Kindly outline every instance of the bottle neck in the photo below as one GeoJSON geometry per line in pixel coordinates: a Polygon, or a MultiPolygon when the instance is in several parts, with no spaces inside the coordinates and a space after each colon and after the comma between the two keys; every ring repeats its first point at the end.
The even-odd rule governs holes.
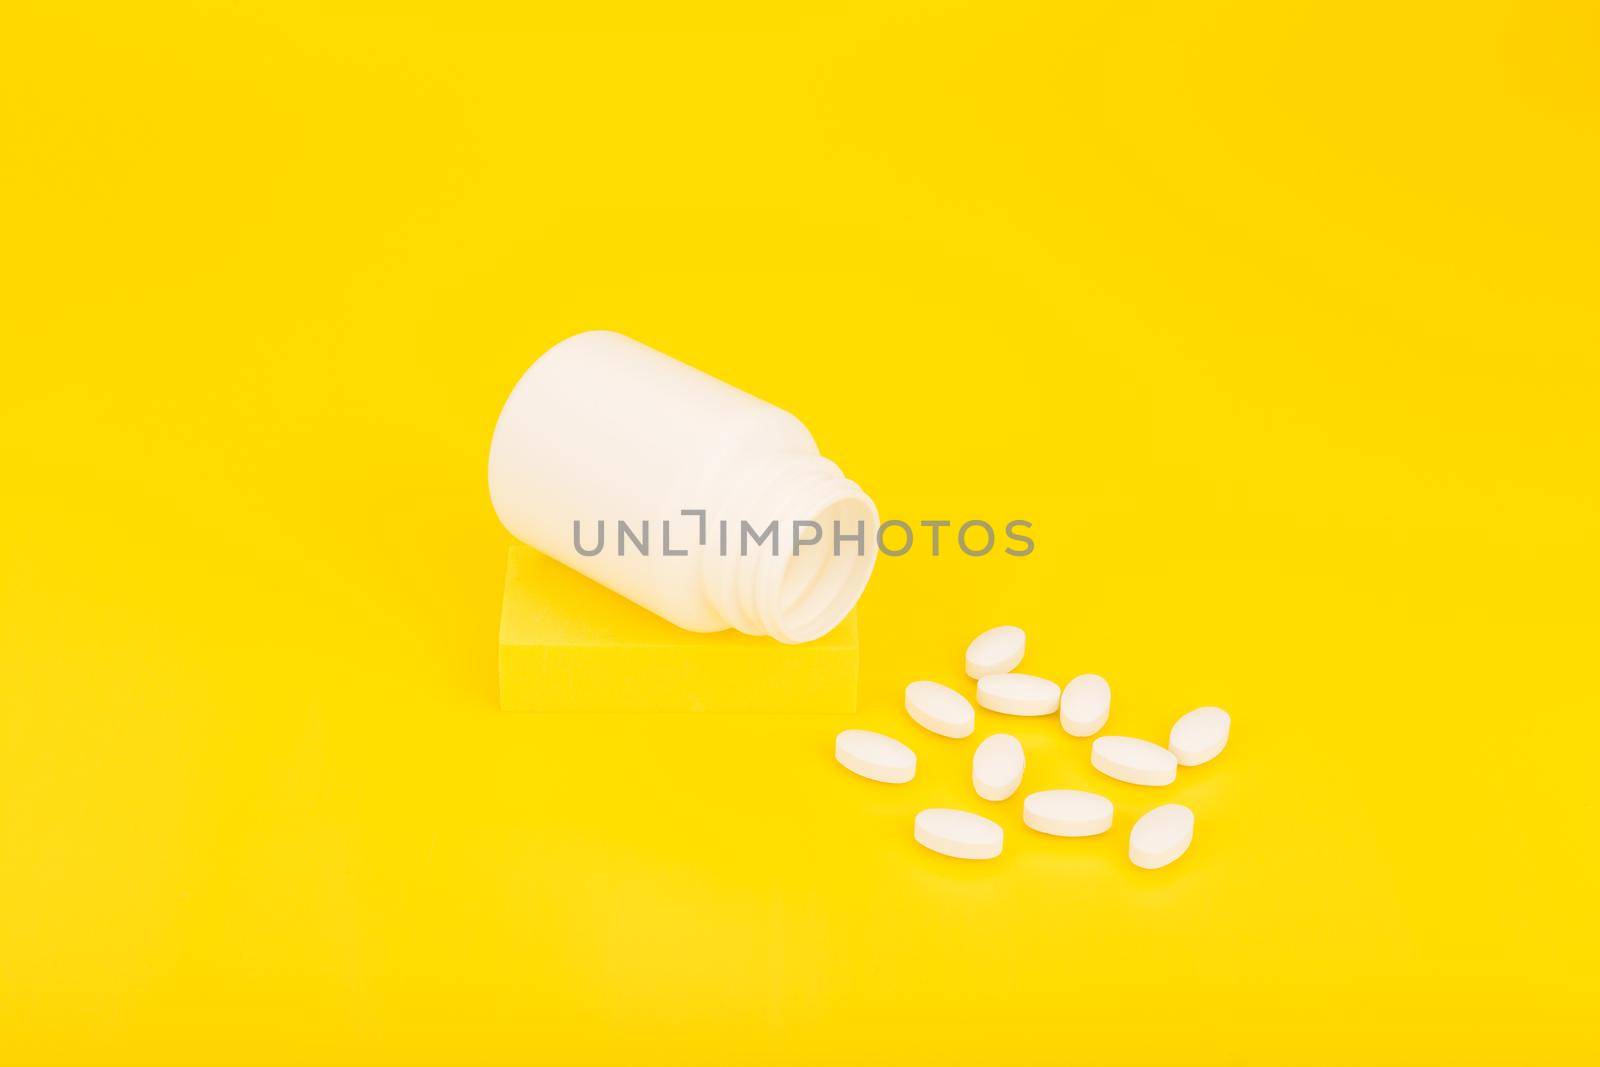
{"type": "Polygon", "coordinates": [[[741,476],[728,486],[716,515],[719,530],[703,560],[702,581],[708,599],[731,627],[748,634],[771,636],[783,643],[802,643],[825,635],[849,614],[866,586],[876,559],[877,512],[870,498],[832,462],[812,453],[792,452],[763,456],[745,465],[741,476]],[[721,522],[727,522],[725,548],[721,536],[721,522]]]}

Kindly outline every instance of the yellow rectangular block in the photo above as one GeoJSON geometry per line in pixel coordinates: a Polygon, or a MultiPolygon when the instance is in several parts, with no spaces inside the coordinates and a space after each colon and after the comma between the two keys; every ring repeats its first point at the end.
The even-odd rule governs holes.
{"type": "Polygon", "coordinates": [[[499,641],[500,694],[502,710],[596,712],[639,711],[745,712],[842,714],[856,711],[858,671],[857,625],[854,612],[829,635],[807,644],[787,646],[767,637],[751,637],[732,630],[708,635],[687,632],[531,548],[516,543],[509,550],[499,641]]]}

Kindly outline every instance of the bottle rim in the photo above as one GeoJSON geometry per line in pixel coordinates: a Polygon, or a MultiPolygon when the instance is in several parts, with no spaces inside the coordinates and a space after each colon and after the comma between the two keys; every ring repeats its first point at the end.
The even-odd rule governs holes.
{"type": "Polygon", "coordinates": [[[795,550],[793,533],[783,541],[779,555],[761,557],[754,578],[754,613],[766,633],[783,643],[804,643],[826,635],[849,615],[865,590],[876,563],[876,506],[855,483],[836,475],[794,515],[802,521],[816,522],[822,527],[821,543],[795,550]],[[842,551],[833,536],[833,522],[839,522],[841,531],[852,532],[859,526],[862,538],[857,551],[842,551]]]}

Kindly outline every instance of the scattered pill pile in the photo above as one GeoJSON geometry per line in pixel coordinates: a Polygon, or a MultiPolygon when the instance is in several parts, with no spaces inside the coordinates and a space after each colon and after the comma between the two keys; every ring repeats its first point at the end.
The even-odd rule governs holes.
{"type": "MultiPolygon", "coordinates": [[[[976,681],[977,704],[984,709],[1013,716],[1059,715],[1063,731],[1074,738],[1098,734],[1109,721],[1111,694],[1107,680],[1091,673],[1075,677],[1063,687],[1043,677],[1015,673],[1026,651],[1026,634],[1016,626],[1000,626],[978,635],[966,648],[966,673],[976,681]]],[[[1134,785],[1160,787],[1175,782],[1179,767],[1198,766],[1220,755],[1228,740],[1231,721],[1227,711],[1210,706],[1192,710],[1175,721],[1165,746],[1144,739],[1111,735],[1096,737],[1090,746],[1090,766],[1111,778],[1134,785]]],[[[1110,799],[1090,791],[1052,789],[1031,793],[1023,799],[1023,824],[1040,833],[1063,837],[1087,837],[1109,831],[1115,809],[1110,799]]],[[[997,823],[976,813],[952,808],[929,808],[915,815],[913,839],[935,852],[961,859],[994,859],[1002,852],[1004,833],[997,823]]],[[[849,729],[837,735],[835,750],[837,762],[861,777],[890,784],[908,783],[915,777],[917,754],[905,743],[872,731],[849,729]]],[[[1184,805],[1167,803],[1142,814],[1130,830],[1128,852],[1131,863],[1152,870],[1170,864],[1186,852],[1194,838],[1194,813],[1184,805]]],[[[905,687],[905,707],[912,720],[931,733],[957,740],[972,736],[978,723],[973,703],[960,691],[933,681],[918,680],[905,687]]],[[[1027,760],[1021,741],[1008,733],[987,736],[972,753],[972,785],[979,798],[993,802],[1008,800],[1020,787],[1027,760]]]]}

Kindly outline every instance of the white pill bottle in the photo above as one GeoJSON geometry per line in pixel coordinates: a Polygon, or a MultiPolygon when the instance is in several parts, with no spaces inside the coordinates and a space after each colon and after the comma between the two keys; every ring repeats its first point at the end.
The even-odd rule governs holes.
{"type": "Polygon", "coordinates": [[[808,429],[793,415],[623,335],[597,330],[567,338],[539,357],[517,383],[499,415],[489,453],[489,485],[493,508],[513,536],[689,631],[712,632],[731,628],[788,643],[808,642],[829,632],[849,614],[867,585],[876,557],[877,510],[869,497],[820,452],[808,429]]]}

